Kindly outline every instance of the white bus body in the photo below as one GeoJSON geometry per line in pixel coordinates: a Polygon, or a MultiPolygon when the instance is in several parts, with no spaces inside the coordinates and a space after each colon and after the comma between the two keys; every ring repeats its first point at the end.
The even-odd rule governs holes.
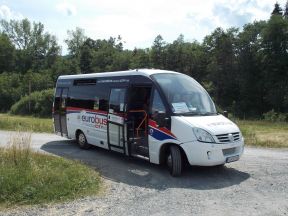
{"type": "Polygon", "coordinates": [[[55,132],[72,139],[76,139],[81,148],[87,148],[92,145],[121,153],[126,155],[144,159],[156,164],[167,163],[171,174],[176,177],[181,174],[184,162],[188,161],[190,165],[211,166],[220,165],[238,160],[244,151],[244,140],[240,131],[236,124],[217,112],[213,102],[206,91],[192,78],[183,74],[170,71],[160,70],[139,69],[130,71],[60,76],[57,81],[53,109],[53,115],[55,132]]]}

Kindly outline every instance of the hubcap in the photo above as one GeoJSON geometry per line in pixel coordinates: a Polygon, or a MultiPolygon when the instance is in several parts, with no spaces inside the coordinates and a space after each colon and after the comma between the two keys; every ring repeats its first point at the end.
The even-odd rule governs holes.
{"type": "Polygon", "coordinates": [[[79,139],[79,143],[82,147],[84,145],[86,140],[85,141],[85,137],[84,134],[80,133],[82,134],[79,134],[78,141],[79,139]]]}

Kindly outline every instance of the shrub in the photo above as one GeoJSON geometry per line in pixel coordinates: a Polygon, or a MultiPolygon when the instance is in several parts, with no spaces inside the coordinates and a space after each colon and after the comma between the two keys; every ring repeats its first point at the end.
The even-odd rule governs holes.
{"type": "Polygon", "coordinates": [[[21,75],[14,73],[3,73],[1,74],[0,75],[0,112],[7,112],[14,103],[18,101],[21,97],[21,75]]]}
{"type": "Polygon", "coordinates": [[[47,117],[51,116],[51,114],[53,99],[54,90],[53,89],[50,89],[46,90],[33,92],[30,96],[27,95],[23,97],[11,107],[11,111],[10,109],[11,114],[26,115],[33,115],[39,117],[47,117]],[[30,113],[29,110],[29,99],[30,101],[30,113]]]}
{"type": "Polygon", "coordinates": [[[278,113],[273,110],[275,109],[272,109],[272,110],[268,112],[263,114],[264,120],[274,122],[283,122],[288,121],[288,114],[282,113],[278,113]]]}

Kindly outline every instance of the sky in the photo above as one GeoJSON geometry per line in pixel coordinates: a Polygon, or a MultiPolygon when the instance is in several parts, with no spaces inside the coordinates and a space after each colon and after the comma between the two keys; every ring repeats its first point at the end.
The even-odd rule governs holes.
{"type": "MultiPolygon", "coordinates": [[[[274,7],[276,0],[147,0],[143,1],[135,0],[52,0],[45,1],[37,0],[0,0],[0,19],[20,19],[27,18],[31,21],[40,22],[44,24],[46,31],[56,36],[58,42],[62,47],[62,54],[67,53],[67,47],[63,40],[67,38],[67,30],[75,30],[77,26],[85,30],[85,35],[93,39],[107,39],[111,36],[116,37],[120,34],[124,42],[124,48],[131,49],[136,48],[146,48],[151,46],[156,36],[160,34],[166,42],[171,42],[176,39],[182,33],[186,42],[196,40],[201,42],[205,36],[211,33],[215,28],[220,27],[226,29],[230,27],[237,27],[241,28],[244,24],[258,20],[268,20],[274,7]]],[[[284,7],[286,0],[278,0],[279,4],[284,7]]]]}

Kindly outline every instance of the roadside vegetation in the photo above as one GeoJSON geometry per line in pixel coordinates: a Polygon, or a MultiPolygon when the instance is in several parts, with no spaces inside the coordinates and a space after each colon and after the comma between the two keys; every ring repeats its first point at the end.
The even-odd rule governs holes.
{"type": "Polygon", "coordinates": [[[0,148],[0,207],[4,208],[16,205],[24,205],[59,202],[78,198],[89,195],[94,195],[99,192],[101,185],[100,176],[96,171],[88,167],[77,161],[70,160],[37,152],[34,152],[30,149],[31,135],[27,134],[19,134],[11,138],[9,147],[5,148],[0,148]]]}
{"type": "Polygon", "coordinates": [[[240,128],[243,135],[245,139],[245,144],[250,146],[263,147],[269,147],[273,148],[278,147],[284,147],[288,148],[288,123],[282,122],[257,121],[249,121],[240,120],[236,121],[237,124],[240,128]]]}
{"type": "Polygon", "coordinates": [[[4,114],[0,114],[0,130],[6,130],[21,131],[42,132],[52,133],[53,131],[53,125],[52,118],[38,118],[27,116],[23,116],[4,114]]]}

